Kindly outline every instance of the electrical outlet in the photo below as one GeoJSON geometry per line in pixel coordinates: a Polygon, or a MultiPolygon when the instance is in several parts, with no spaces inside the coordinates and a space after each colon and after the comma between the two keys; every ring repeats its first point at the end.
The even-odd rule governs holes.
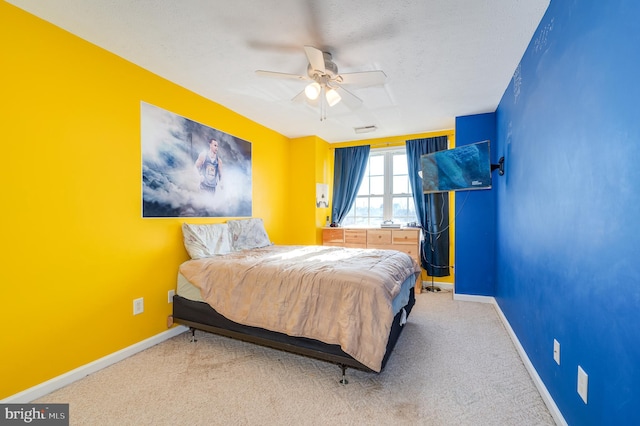
{"type": "Polygon", "coordinates": [[[175,290],[169,290],[168,293],[168,303],[173,303],[173,297],[175,294],[175,290]]]}
{"type": "Polygon", "coordinates": [[[560,365],[560,346],[559,342],[555,339],[554,338],[553,357],[554,359],[557,364],[560,365]]]}
{"type": "Polygon", "coordinates": [[[143,298],[133,299],[133,315],[137,315],[143,313],[144,311],[144,300],[143,298]]]}
{"type": "Polygon", "coordinates": [[[578,372],[577,391],[580,396],[586,405],[587,404],[588,384],[588,376],[584,370],[578,365],[578,372]]]}

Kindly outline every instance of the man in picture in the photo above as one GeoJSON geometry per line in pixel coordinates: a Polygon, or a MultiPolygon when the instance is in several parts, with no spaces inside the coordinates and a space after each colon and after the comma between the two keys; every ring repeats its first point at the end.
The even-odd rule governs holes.
{"type": "Polygon", "coordinates": [[[195,166],[200,176],[200,189],[211,192],[215,192],[217,187],[221,180],[222,161],[218,155],[218,148],[219,144],[216,139],[212,138],[209,142],[209,150],[201,152],[195,163],[195,166]]]}

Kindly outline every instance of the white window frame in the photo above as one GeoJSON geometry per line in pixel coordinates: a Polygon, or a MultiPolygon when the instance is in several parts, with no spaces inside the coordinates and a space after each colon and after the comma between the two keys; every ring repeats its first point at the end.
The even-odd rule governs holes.
{"type": "MultiPolygon", "coordinates": [[[[384,155],[384,194],[373,194],[360,195],[363,189],[362,186],[354,204],[343,221],[343,226],[379,226],[384,221],[390,221],[404,225],[408,222],[413,222],[417,220],[416,216],[410,217],[393,218],[393,202],[394,198],[407,198],[410,208],[415,211],[410,184],[407,179],[408,188],[408,192],[393,194],[393,158],[394,154],[399,154],[406,155],[406,151],[404,147],[392,147],[394,148],[372,149],[368,157],[384,155]],[[383,216],[381,220],[371,216],[370,209],[367,216],[356,216],[355,209],[359,199],[375,197],[378,197],[382,195],[383,201],[383,216]]],[[[368,181],[368,176],[364,179],[363,184],[368,181]]],[[[369,164],[367,167],[367,173],[369,173],[369,164]]]]}

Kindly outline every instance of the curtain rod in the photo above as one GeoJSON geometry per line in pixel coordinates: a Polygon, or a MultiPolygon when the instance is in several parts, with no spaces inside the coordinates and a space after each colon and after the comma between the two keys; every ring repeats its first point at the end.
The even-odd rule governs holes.
{"type": "Polygon", "coordinates": [[[393,143],[394,147],[396,145],[401,145],[405,143],[405,141],[400,141],[396,142],[390,142],[375,144],[370,145],[371,148],[382,147],[387,147],[392,146],[393,143]]]}
{"type": "MultiPolygon", "coordinates": [[[[394,146],[400,146],[405,144],[407,140],[412,140],[412,138],[408,138],[404,140],[400,140],[393,142],[384,142],[376,144],[371,144],[370,147],[373,148],[387,147],[394,146]]],[[[447,133],[445,134],[435,136],[433,137],[446,136],[448,140],[451,135],[447,133]]]]}

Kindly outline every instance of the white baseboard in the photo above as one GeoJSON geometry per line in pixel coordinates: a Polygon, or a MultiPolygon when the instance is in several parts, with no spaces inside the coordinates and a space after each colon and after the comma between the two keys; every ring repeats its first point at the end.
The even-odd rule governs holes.
{"type": "Polygon", "coordinates": [[[454,293],[454,297],[453,295],[454,300],[463,301],[486,303],[495,304],[495,300],[494,298],[490,296],[468,295],[464,294],[454,293]]]}
{"type": "Polygon", "coordinates": [[[487,303],[493,304],[499,316],[515,346],[520,357],[550,413],[557,425],[566,426],[567,424],[564,418],[530,360],[507,319],[494,297],[488,296],[482,296],[459,294],[454,294],[454,300],[487,303]]]}
{"type": "Polygon", "coordinates": [[[184,326],[177,326],[173,328],[123,349],[49,380],[26,390],[13,395],[0,401],[3,403],[28,403],[70,384],[100,370],[173,337],[185,332],[189,328],[184,326]]]}

